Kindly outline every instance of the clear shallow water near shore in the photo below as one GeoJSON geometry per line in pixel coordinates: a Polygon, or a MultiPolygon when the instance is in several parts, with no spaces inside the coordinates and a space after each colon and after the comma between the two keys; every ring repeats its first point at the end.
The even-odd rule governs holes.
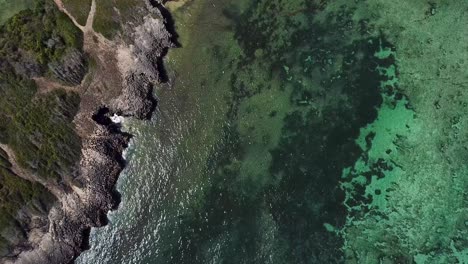
{"type": "Polygon", "coordinates": [[[128,124],[128,130],[136,136],[128,155],[129,164],[120,179],[118,188],[122,195],[122,204],[118,211],[111,214],[109,226],[92,231],[91,250],[83,254],[81,263],[334,263],[342,261],[342,239],[331,230],[344,224],[346,211],[342,204],[344,193],[338,189],[343,166],[351,164],[359,151],[354,142],[360,127],[371,121],[379,103],[378,76],[364,68],[363,76],[352,76],[361,74],[359,66],[348,69],[344,78],[357,82],[371,81],[354,88],[356,94],[348,94],[350,89],[338,78],[342,49],[359,49],[364,59],[371,59],[378,46],[359,44],[347,47],[348,43],[336,42],[342,32],[333,33],[332,26],[341,27],[339,23],[322,29],[312,22],[313,1],[306,1],[250,4],[246,1],[206,1],[177,10],[174,16],[182,47],[168,54],[168,67],[173,87],[162,87],[157,93],[161,102],[152,122],[128,124]],[[271,19],[272,13],[282,13],[281,19],[271,19]],[[327,36],[329,41],[320,41],[327,36]]]}
{"type": "MultiPolygon", "coordinates": [[[[402,150],[394,142],[411,134],[410,128],[418,127],[406,97],[399,92],[394,47],[383,35],[374,34],[369,21],[354,12],[353,5],[332,5],[322,12],[319,1],[297,0],[219,1],[203,0],[172,10],[181,47],[169,52],[166,63],[170,82],[156,91],[160,104],[151,122],[126,121],[125,128],[135,136],[127,155],[128,164],[119,180],[118,189],[122,195],[122,202],[118,210],[111,213],[109,226],[91,231],[91,249],[78,258],[78,263],[344,263],[412,263],[414,255],[398,242],[383,248],[374,248],[374,243],[354,239],[369,234],[364,219],[379,209],[386,210],[386,196],[402,173],[391,159],[402,150]],[[366,252],[366,256],[353,256],[349,243],[356,252],[366,252]],[[378,183],[366,188],[369,182],[378,183]]],[[[373,235],[386,237],[377,231],[373,235]]]]}

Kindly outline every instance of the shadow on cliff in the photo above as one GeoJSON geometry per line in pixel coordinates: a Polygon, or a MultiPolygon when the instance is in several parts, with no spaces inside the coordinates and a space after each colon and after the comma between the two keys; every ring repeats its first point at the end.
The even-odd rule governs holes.
{"type": "MultiPolygon", "coordinates": [[[[130,140],[133,136],[129,133],[121,131],[121,125],[113,122],[110,117],[114,113],[111,113],[110,109],[104,106],[102,106],[91,118],[98,124],[104,126],[113,134],[120,134],[130,140]]],[[[111,194],[114,202],[112,206],[112,210],[116,210],[121,202],[121,195],[115,187],[115,182],[113,185],[114,187],[111,194]]],[[[117,162],[122,169],[126,167],[127,162],[121,155],[117,155],[113,157],[117,162]]],[[[99,222],[103,224],[107,226],[108,220],[105,214],[99,216],[99,222]]],[[[154,108],[156,107],[154,104],[154,108]]],[[[127,146],[123,146],[126,148],[127,146]]]]}
{"type": "MultiPolygon", "coordinates": [[[[113,123],[110,117],[114,114],[120,115],[122,113],[113,113],[107,106],[101,106],[91,118],[98,124],[104,126],[113,134],[120,134],[129,139],[134,137],[130,134],[122,131],[120,124],[113,123]]],[[[163,5],[166,1],[160,2],[156,0],[147,0],[151,5],[159,10],[164,19],[164,24],[166,29],[171,35],[170,40],[173,45],[172,48],[178,48],[182,47],[178,40],[179,36],[176,32],[175,27],[175,22],[171,14],[163,5]]],[[[164,65],[164,58],[167,54],[170,48],[166,48],[161,52],[161,56],[156,61],[160,82],[165,83],[169,82],[169,77],[164,65]]],[[[148,92],[147,97],[151,102],[151,108],[148,114],[143,118],[148,120],[151,119],[153,113],[157,106],[157,100],[153,97],[154,87],[151,87],[148,92]]],[[[112,210],[116,210],[121,202],[121,195],[116,188],[114,183],[114,187],[111,194],[113,198],[114,203],[112,206],[112,210]]],[[[82,248],[89,249],[89,237],[90,229],[85,231],[82,248]]],[[[105,213],[99,215],[99,225],[106,226],[109,221],[105,213]]],[[[116,156],[115,158],[123,170],[127,164],[127,163],[122,156],[116,156]]]]}
{"type": "MultiPolygon", "coordinates": [[[[166,29],[171,35],[169,39],[172,43],[171,47],[164,48],[155,63],[158,71],[159,81],[162,85],[170,80],[164,65],[164,58],[167,54],[170,48],[179,48],[183,46],[178,42],[179,36],[176,32],[175,27],[175,22],[172,16],[163,4],[168,1],[147,0],[153,7],[158,9],[164,19],[164,25],[166,29]]],[[[93,121],[106,128],[109,133],[115,135],[120,135],[125,142],[122,148],[128,148],[127,143],[134,136],[121,130],[121,125],[112,121],[111,117],[115,114],[122,115],[117,109],[117,112],[102,104],[92,116],[93,121]]],[[[105,148],[109,148],[105,152],[118,163],[120,173],[126,167],[127,162],[119,151],[116,152],[108,142],[105,142],[105,148]]],[[[154,96],[154,88],[152,85],[145,94],[146,98],[151,101],[151,107],[146,115],[142,115],[137,119],[150,120],[157,106],[157,100],[154,96]]],[[[110,182],[104,184],[113,186],[111,191],[112,201],[110,210],[117,210],[122,200],[122,196],[116,188],[117,177],[110,182]]],[[[107,210],[100,210],[96,212],[96,218],[93,220],[92,227],[101,227],[109,224],[109,220],[107,216],[107,210]]],[[[83,236],[80,244],[80,248],[79,252],[90,249],[90,241],[91,227],[85,227],[82,231],[83,236]]],[[[75,254],[69,263],[74,263],[79,254],[75,254]]]]}
{"type": "MultiPolygon", "coordinates": [[[[172,42],[174,48],[181,48],[182,46],[178,40],[179,36],[176,31],[175,26],[175,21],[171,13],[165,8],[163,4],[169,1],[162,1],[162,2],[155,0],[149,0],[149,3],[154,7],[158,9],[164,19],[164,24],[166,29],[171,35],[170,41],[172,42]]],[[[167,83],[170,79],[167,72],[165,67],[163,58],[167,55],[169,49],[167,48],[163,50],[163,51],[160,57],[157,61],[157,67],[159,71],[159,75],[161,83],[167,83]]]]}

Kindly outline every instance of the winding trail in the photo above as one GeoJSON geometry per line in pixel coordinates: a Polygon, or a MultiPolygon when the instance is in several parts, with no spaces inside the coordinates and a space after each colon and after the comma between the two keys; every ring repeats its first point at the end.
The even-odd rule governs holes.
{"type": "MultiPolygon", "coordinates": [[[[66,192],[55,183],[49,180],[43,178],[19,165],[14,152],[8,145],[2,144],[0,142],[0,148],[4,150],[8,155],[8,159],[12,166],[12,172],[16,174],[19,177],[23,179],[41,184],[57,197],[63,197],[66,192]]],[[[62,0],[53,0],[59,9],[59,10],[68,16],[77,28],[78,28],[83,32],[84,36],[89,42],[85,43],[85,47],[89,47],[96,44],[95,41],[90,45],[89,41],[96,37],[97,37],[99,43],[109,43],[110,41],[100,34],[96,33],[92,27],[94,20],[96,9],[96,4],[95,0],[92,0],[91,8],[85,26],[81,26],[69,11],[65,7],[62,0]]],[[[68,86],[44,77],[37,77],[32,79],[36,82],[38,89],[37,94],[43,94],[51,92],[58,89],[62,89],[68,92],[71,91],[82,93],[83,82],[88,78],[85,77],[80,85],[72,86],[68,86]]]]}
{"type": "Polygon", "coordinates": [[[38,87],[38,95],[46,93],[58,89],[77,92],[81,98],[80,111],[75,118],[74,122],[77,132],[83,139],[92,131],[93,125],[87,113],[93,113],[96,105],[101,105],[112,98],[116,98],[120,93],[122,88],[122,81],[121,74],[115,74],[121,71],[113,65],[117,65],[117,51],[119,47],[118,40],[113,41],[106,38],[100,33],[95,31],[93,27],[94,20],[96,16],[96,0],[92,0],[90,9],[85,26],[80,25],[70,12],[66,8],[61,0],[54,0],[55,3],[59,10],[68,16],[75,25],[83,34],[83,51],[91,58],[95,61],[96,65],[93,69],[90,69],[79,85],[73,86],[68,86],[56,81],[43,78],[34,78],[38,87]],[[113,79],[108,77],[113,75],[113,79]]]}
{"type": "MultiPolygon", "coordinates": [[[[76,27],[80,29],[84,34],[85,35],[85,39],[86,40],[86,36],[93,36],[98,38],[99,42],[109,42],[109,40],[107,39],[101,34],[95,31],[93,27],[94,20],[96,12],[96,0],[92,0],[91,6],[87,19],[86,24],[83,26],[79,24],[75,18],[66,8],[62,1],[63,0],[54,0],[55,4],[56,4],[60,11],[67,15],[72,21],[76,27]]],[[[84,45],[86,48],[87,44],[85,41],[84,45]]]]}
{"type": "MultiPolygon", "coordinates": [[[[75,25],[77,27],[82,31],[84,32],[84,28],[86,27],[81,26],[77,21],[68,11],[65,7],[62,1],[63,0],[54,0],[54,1],[59,9],[61,11],[67,15],[72,21],[75,25]]],[[[94,0],[93,0],[93,4],[94,2],[94,0]]]]}
{"type": "Polygon", "coordinates": [[[53,81],[44,77],[35,77],[33,79],[38,87],[37,94],[43,94],[51,92],[55,90],[62,89],[68,92],[72,92],[72,91],[76,92],[78,91],[77,86],[67,86],[55,81],[53,81]]]}
{"type": "Polygon", "coordinates": [[[93,26],[96,9],[96,4],[95,0],[92,0],[91,9],[90,7],[90,12],[89,12],[85,27],[82,30],[85,32],[94,32],[93,26]]]}
{"type": "Polygon", "coordinates": [[[65,191],[59,188],[57,184],[46,180],[40,177],[36,174],[28,170],[24,169],[19,165],[14,152],[8,145],[2,144],[0,142],[0,148],[6,152],[8,156],[8,160],[12,165],[11,169],[14,174],[23,179],[31,182],[35,182],[39,183],[51,192],[51,193],[57,197],[62,197],[65,193],[65,191]]]}
{"type": "MultiPolygon", "coordinates": [[[[65,7],[62,0],[54,0],[55,3],[59,10],[68,16],[75,26],[80,29],[83,33],[84,44],[83,45],[85,50],[89,53],[93,54],[93,49],[95,49],[96,44],[100,44],[101,48],[108,48],[112,45],[109,44],[110,41],[106,39],[103,35],[98,33],[94,31],[93,27],[94,19],[96,11],[96,1],[92,0],[90,11],[88,15],[87,20],[85,26],[80,25],[75,18],[65,7]]],[[[65,85],[53,80],[43,77],[37,77],[32,79],[36,82],[38,88],[37,94],[44,94],[58,89],[62,89],[68,92],[72,91],[80,93],[86,92],[82,89],[83,83],[87,78],[85,75],[85,77],[80,85],[73,86],[69,86],[65,85]]]]}

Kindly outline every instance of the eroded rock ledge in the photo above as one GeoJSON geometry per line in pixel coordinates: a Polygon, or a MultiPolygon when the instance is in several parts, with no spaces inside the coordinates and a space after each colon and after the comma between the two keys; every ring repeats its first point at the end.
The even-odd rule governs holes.
{"type": "MultiPolygon", "coordinates": [[[[106,224],[108,211],[116,208],[120,201],[114,187],[118,177],[125,165],[122,154],[132,135],[121,131],[118,125],[113,123],[110,118],[114,114],[141,119],[149,119],[157,103],[153,95],[153,87],[162,81],[161,70],[162,58],[173,45],[171,40],[172,34],[166,29],[166,21],[160,10],[159,2],[146,1],[146,7],[139,7],[138,14],[146,14],[125,25],[122,34],[113,40],[108,40],[88,27],[81,28],[84,33],[84,52],[96,62],[95,70],[83,78],[83,73],[74,70],[84,68],[80,60],[70,59],[76,63],[51,66],[61,80],[74,84],[81,98],[80,109],[74,121],[78,133],[82,140],[81,157],[76,175],[72,176],[62,184],[55,204],[44,221],[48,223],[48,229],[43,228],[28,235],[28,246],[17,250],[18,254],[14,257],[0,262],[9,263],[71,263],[87,246],[90,229],[94,227],[100,227],[106,224]]],[[[70,53],[71,58],[77,54],[70,53]]]]}

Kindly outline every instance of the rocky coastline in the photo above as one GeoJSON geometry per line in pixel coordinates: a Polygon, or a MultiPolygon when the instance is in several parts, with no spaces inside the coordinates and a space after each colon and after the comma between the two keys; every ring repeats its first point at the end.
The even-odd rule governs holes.
{"type": "MultiPolygon", "coordinates": [[[[73,263],[80,253],[88,248],[90,228],[106,226],[108,212],[117,208],[120,200],[119,195],[114,188],[119,175],[126,165],[122,155],[132,136],[120,130],[120,123],[114,123],[111,117],[116,115],[130,118],[149,119],[156,106],[157,101],[153,94],[153,87],[165,80],[161,61],[169,48],[174,47],[172,39],[174,35],[166,29],[167,20],[160,10],[162,3],[148,0],[144,5],[135,7],[135,16],[125,23],[119,36],[112,40],[107,39],[92,29],[93,11],[96,7],[94,1],[86,26],[80,28],[84,35],[84,56],[74,51],[59,65],[49,65],[51,70],[60,80],[76,86],[69,89],[76,89],[80,96],[80,108],[73,121],[77,132],[82,142],[80,161],[73,174],[66,176],[64,181],[55,186],[44,186],[49,190],[54,189],[57,200],[49,211],[47,216],[40,219],[41,226],[30,226],[27,236],[27,242],[14,248],[14,257],[0,259],[0,263],[73,263]],[[90,58],[95,64],[85,76],[75,69],[83,69],[83,56],[90,58]]],[[[60,1],[56,1],[61,9],[60,1]]]]}

